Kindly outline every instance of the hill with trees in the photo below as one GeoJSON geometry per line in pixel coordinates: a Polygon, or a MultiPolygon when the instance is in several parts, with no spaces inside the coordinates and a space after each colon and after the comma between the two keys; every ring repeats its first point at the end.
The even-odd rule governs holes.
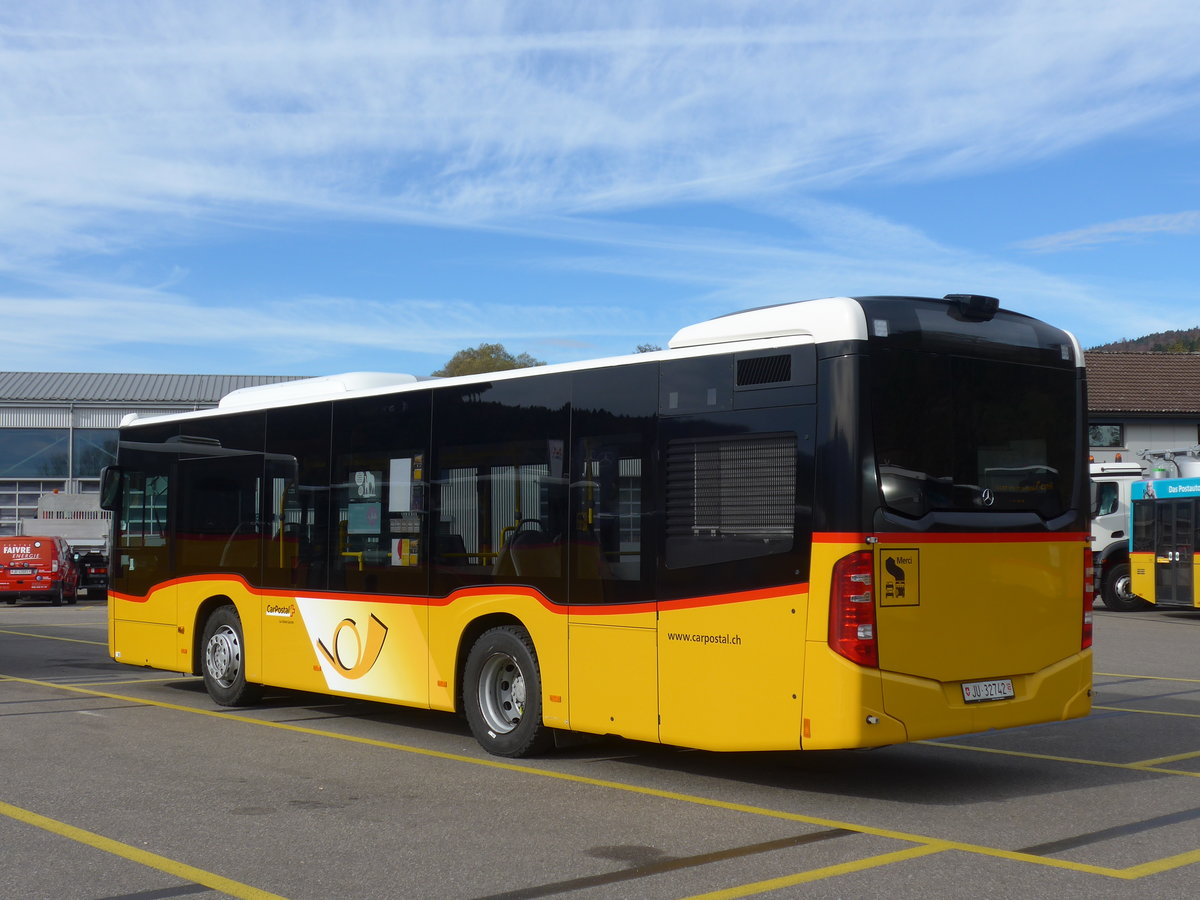
{"type": "Polygon", "coordinates": [[[1200,326],[1184,330],[1172,330],[1155,333],[1134,339],[1123,339],[1087,349],[1099,352],[1145,352],[1168,353],[1193,353],[1200,352],[1200,326]]]}

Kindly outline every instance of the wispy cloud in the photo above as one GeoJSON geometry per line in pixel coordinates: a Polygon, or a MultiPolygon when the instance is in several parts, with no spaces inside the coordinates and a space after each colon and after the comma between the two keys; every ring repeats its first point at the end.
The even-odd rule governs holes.
{"type": "Polygon", "coordinates": [[[0,246],[10,256],[103,250],[153,239],[152,228],[195,227],[195,219],[344,214],[437,219],[460,225],[523,214],[635,207],[671,199],[754,197],[788,185],[819,189],[861,178],[913,179],[1008,165],[1180,112],[1200,70],[1186,23],[1198,22],[1195,4],[999,3],[979,12],[947,0],[881,12],[875,3],[609,4],[578,7],[479,0],[473,3],[149,3],[111,2],[10,5],[0,16],[0,246]]]}
{"type": "MultiPolygon", "coordinates": [[[[308,223],[400,223],[545,238],[580,250],[550,258],[531,250],[519,264],[635,277],[674,286],[691,319],[744,306],[830,293],[1004,291],[1028,301],[1091,310],[1091,322],[1110,316],[1107,305],[1086,287],[940,244],[913,226],[813,198],[858,182],[915,182],[1004,169],[1154,123],[1186,121],[1200,103],[1200,55],[1194,53],[1200,6],[1189,0],[1137,5],[1005,0],[980,8],[949,0],[883,5],[867,0],[838,3],[617,0],[601,4],[483,0],[406,2],[219,0],[202,4],[140,0],[47,1],[0,6],[0,275],[13,287],[0,291],[0,312],[10,326],[52,315],[89,323],[73,336],[79,351],[105,346],[115,369],[132,368],[128,340],[138,336],[137,367],[210,371],[197,347],[219,342],[263,370],[324,371],[379,348],[441,357],[477,339],[513,339],[537,354],[622,352],[634,333],[662,343],[681,319],[631,298],[595,308],[558,298],[508,306],[487,298],[299,296],[241,304],[189,294],[189,280],[152,274],[141,283],[122,270],[170,272],[173,261],[140,270],[138,251],[227,235],[233,227],[299,228],[308,223]],[[633,213],[666,203],[719,201],[789,222],[780,232],[636,225],[633,213]]],[[[45,367],[40,349],[7,347],[7,366],[45,367]]]]}
{"type": "MultiPolygon", "coordinates": [[[[101,370],[230,371],[229,358],[238,359],[238,371],[307,374],[359,368],[403,369],[422,374],[431,371],[462,347],[495,340],[554,362],[627,353],[644,341],[663,345],[680,325],[748,307],[840,294],[900,293],[925,296],[986,290],[1000,296],[1005,307],[1056,321],[1087,321],[1090,332],[1079,335],[1088,344],[1127,328],[1127,306],[1081,283],[941,244],[911,227],[838,204],[806,200],[786,205],[787,222],[769,238],[758,232],[555,217],[531,218],[513,231],[537,249],[545,238],[578,250],[541,255],[534,251],[510,262],[527,270],[564,270],[584,276],[618,277],[662,286],[662,295],[687,297],[684,306],[645,304],[642,293],[587,303],[569,295],[538,302],[509,303],[394,295],[383,299],[311,295],[261,300],[254,304],[198,302],[186,294],[187,277],[179,272],[158,286],[141,288],[110,282],[46,275],[37,295],[0,297],[0,315],[11,335],[5,359],[6,368],[45,368],[46,348],[39,336],[45,320],[86,323],[86,327],[62,330],[56,338],[56,358],[67,361],[84,352],[101,370]],[[229,356],[212,357],[213,346],[229,356]],[[20,335],[36,337],[23,345],[20,335]]],[[[1152,301],[1140,303],[1142,321],[1169,327],[1170,316],[1157,314],[1152,301]]]]}
{"type": "Polygon", "coordinates": [[[651,310],[582,304],[513,304],[400,297],[379,301],[355,297],[306,296],[255,303],[199,303],[168,288],[133,288],[109,282],[58,283],[53,293],[0,296],[0,314],[7,336],[3,366],[8,369],[76,368],[71,361],[85,353],[95,370],[229,372],[229,358],[240,360],[236,370],[248,374],[285,371],[296,375],[379,367],[378,359],[393,360],[383,369],[406,368],[424,375],[461,348],[487,339],[554,354],[550,361],[632,352],[631,333],[653,337],[672,325],[651,310]],[[45,322],[58,322],[51,354],[45,340],[45,322]]]}
{"type": "Polygon", "coordinates": [[[1129,218],[1031,239],[1018,243],[1017,247],[1039,253],[1048,253],[1118,242],[1137,240],[1157,234],[1187,235],[1200,234],[1200,211],[1192,211],[1151,215],[1129,218]]]}

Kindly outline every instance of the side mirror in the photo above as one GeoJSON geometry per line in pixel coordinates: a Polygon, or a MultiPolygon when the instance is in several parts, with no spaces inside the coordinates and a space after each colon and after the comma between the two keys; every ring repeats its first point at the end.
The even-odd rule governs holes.
{"type": "Polygon", "coordinates": [[[120,467],[114,465],[103,467],[101,471],[100,498],[100,507],[105,510],[116,512],[120,512],[121,504],[122,471],[120,467]]]}

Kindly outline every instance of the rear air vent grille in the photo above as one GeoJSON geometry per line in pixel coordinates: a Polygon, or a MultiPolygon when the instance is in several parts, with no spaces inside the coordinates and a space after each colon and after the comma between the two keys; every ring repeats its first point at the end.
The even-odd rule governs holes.
{"type": "Polygon", "coordinates": [[[784,354],[772,356],[739,359],[737,363],[737,386],[741,387],[773,384],[788,383],[791,379],[791,355],[784,354]]]}

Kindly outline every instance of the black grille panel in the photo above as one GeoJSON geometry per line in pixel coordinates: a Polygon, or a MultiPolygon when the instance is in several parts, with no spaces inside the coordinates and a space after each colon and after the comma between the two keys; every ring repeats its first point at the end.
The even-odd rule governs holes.
{"type": "Polygon", "coordinates": [[[792,377],[791,355],[783,354],[766,357],[757,357],[737,360],[737,387],[785,383],[790,382],[792,377]]]}

